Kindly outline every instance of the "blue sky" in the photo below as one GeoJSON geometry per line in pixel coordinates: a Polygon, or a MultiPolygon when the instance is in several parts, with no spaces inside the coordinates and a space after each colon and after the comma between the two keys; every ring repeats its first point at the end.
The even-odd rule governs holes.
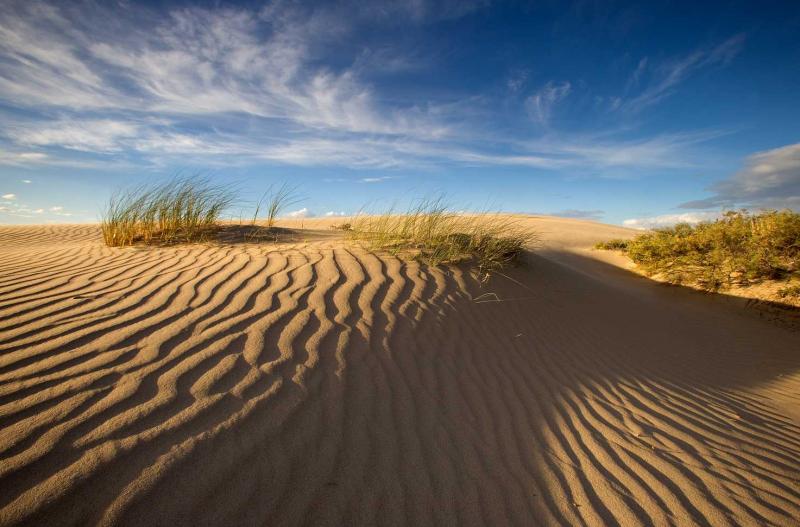
{"type": "Polygon", "coordinates": [[[232,213],[245,212],[270,184],[285,181],[298,185],[304,198],[296,214],[353,213],[366,205],[376,208],[443,191],[456,208],[489,208],[587,218],[639,227],[709,218],[730,207],[800,209],[800,10],[799,2],[471,2],[467,1],[283,2],[46,2],[9,0],[0,9],[0,223],[93,222],[111,192],[125,185],[197,172],[239,187],[244,198],[232,213]]]}

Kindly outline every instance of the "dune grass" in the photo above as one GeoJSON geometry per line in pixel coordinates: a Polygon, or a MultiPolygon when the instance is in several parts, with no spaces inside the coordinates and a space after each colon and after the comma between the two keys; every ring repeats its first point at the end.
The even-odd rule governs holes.
{"type": "Polygon", "coordinates": [[[254,221],[258,218],[259,212],[265,202],[266,204],[266,224],[267,228],[272,228],[275,224],[276,218],[287,208],[295,204],[299,203],[301,199],[297,192],[297,187],[284,183],[277,187],[270,186],[259,202],[255,212],[254,221]]]}
{"type": "Polygon", "coordinates": [[[442,198],[421,200],[404,213],[397,213],[393,210],[377,215],[360,214],[351,221],[347,231],[349,238],[365,243],[369,248],[413,257],[428,264],[437,265],[469,260],[475,263],[480,274],[484,275],[519,261],[528,245],[535,241],[534,233],[517,225],[513,218],[490,213],[462,214],[450,210],[442,198]]]}
{"type": "Polygon", "coordinates": [[[256,241],[272,235],[272,230],[279,215],[289,207],[303,200],[297,193],[297,187],[283,183],[276,187],[271,185],[257,203],[251,224],[253,228],[246,236],[247,241],[256,241]],[[264,221],[267,227],[263,228],[258,224],[262,209],[266,211],[264,221]]]}
{"type": "Polygon", "coordinates": [[[216,231],[221,214],[234,202],[235,194],[233,190],[212,184],[205,178],[192,177],[188,178],[180,177],[164,183],[152,185],[144,185],[121,191],[111,197],[102,215],[101,226],[104,241],[109,246],[124,246],[136,243],[153,244],[163,244],[205,241],[216,231]]]}
{"type": "MultiPolygon", "coordinates": [[[[392,210],[378,215],[357,215],[352,221],[335,227],[345,232],[349,238],[363,243],[372,249],[411,256],[432,265],[446,264],[467,260],[474,262],[482,276],[519,261],[525,250],[536,238],[529,229],[520,228],[510,216],[486,213],[464,214],[451,211],[441,198],[420,201],[406,212],[398,214],[392,210]]],[[[220,216],[236,199],[236,191],[220,186],[212,185],[206,178],[174,178],[166,183],[137,187],[119,192],[111,197],[102,217],[101,227],[104,240],[108,246],[125,246],[139,243],[152,244],[188,243],[209,240],[219,229],[220,216]]],[[[299,201],[295,187],[285,184],[268,190],[257,204],[250,229],[245,236],[245,241],[257,241],[268,238],[272,234],[276,219],[285,209],[299,201]],[[264,227],[260,226],[261,210],[265,210],[264,227]]]]}
{"type": "Polygon", "coordinates": [[[640,235],[624,243],[616,240],[598,244],[599,248],[621,249],[648,274],[660,276],[672,283],[697,285],[710,290],[714,290],[740,284],[748,284],[773,279],[786,279],[800,274],[800,214],[789,211],[768,211],[756,214],[741,211],[727,213],[718,221],[701,223],[697,225],[682,224],[640,235]]]}

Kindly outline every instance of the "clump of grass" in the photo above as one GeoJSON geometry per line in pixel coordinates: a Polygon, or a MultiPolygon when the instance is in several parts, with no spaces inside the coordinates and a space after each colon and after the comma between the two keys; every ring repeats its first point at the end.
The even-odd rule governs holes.
{"type": "Polygon", "coordinates": [[[695,225],[681,224],[641,235],[629,241],[625,250],[629,257],[647,273],[660,275],[670,282],[694,284],[712,290],[728,287],[735,284],[754,283],[765,280],[790,277],[800,272],[800,214],[789,211],[768,211],[753,215],[745,211],[735,212],[727,212],[720,220],[695,225]]]}
{"type": "Polygon", "coordinates": [[[251,241],[263,238],[272,234],[271,230],[275,225],[276,218],[287,208],[302,200],[297,193],[297,188],[286,183],[282,183],[279,187],[270,186],[257,203],[251,224],[252,230],[246,235],[246,239],[251,241]],[[265,221],[266,228],[261,227],[257,224],[262,209],[265,209],[266,213],[265,221]]]}
{"type": "Polygon", "coordinates": [[[534,241],[535,235],[528,229],[521,228],[511,217],[485,213],[466,215],[451,211],[441,198],[422,200],[404,213],[396,214],[393,210],[377,215],[359,215],[352,221],[348,236],[365,243],[371,248],[414,257],[429,264],[434,265],[470,260],[475,262],[482,276],[519,261],[528,245],[534,241]]]}
{"type": "Polygon", "coordinates": [[[779,289],[777,292],[778,297],[783,298],[796,298],[800,299],[800,285],[794,285],[779,289]]]}
{"type": "Polygon", "coordinates": [[[613,239],[608,241],[598,242],[595,246],[596,249],[607,250],[619,250],[624,251],[628,248],[629,240],[621,239],[613,239]]]}
{"type": "Polygon", "coordinates": [[[213,185],[205,178],[192,177],[188,178],[180,177],[165,183],[140,186],[120,191],[111,197],[102,216],[101,227],[104,240],[108,246],[124,246],[136,243],[161,244],[202,241],[207,239],[217,230],[219,217],[232,203],[235,196],[233,191],[221,186],[213,185]]]}
{"type": "Polygon", "coordinates": [[[260,201],[256,213],[256,217],[263,202],[266,201],[267,205],[266,210],[266,227],[271,228],[274,226],[276,218],[287,208],[301,201],[301,197],[297,193],[297,187],[284,183],[275,188],[271,185],[260,201]]]}

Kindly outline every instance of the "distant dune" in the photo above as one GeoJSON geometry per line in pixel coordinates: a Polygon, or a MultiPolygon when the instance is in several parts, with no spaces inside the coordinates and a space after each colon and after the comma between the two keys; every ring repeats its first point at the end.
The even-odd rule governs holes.
{"type": "Polygon", "coordinates": [[[599,240],[632,236],[632,230],[589,222],[546,217],[522,218],[541,235],[541,245],[525,267],[510,269],[482,284],[463,266],[434,268],[359,249],[326,227],[339,220],[294,220],[282,226],[303,228],[276,245],[236,243],[114,249],[104,246],[96,225],[0,227],[0,524],[7,525],[757,525],[796,526],[800,517],[800,334],[731,299],[656,284],[626,271],[621,256],[589,250],[599,240]]]}

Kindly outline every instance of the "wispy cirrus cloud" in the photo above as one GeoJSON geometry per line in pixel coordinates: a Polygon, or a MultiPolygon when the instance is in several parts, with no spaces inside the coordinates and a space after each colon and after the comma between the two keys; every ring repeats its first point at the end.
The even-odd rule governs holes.
{"type": "MultiPolygon", "coordinates": [[[[314,48],[335,32],[351,31],[344,17],[328,20],[335,15],[320,9],[306,18],[302,10],[289,7],[259,13],[245,10],[188,8],[172,10],[166,22],[148,21],[155,15],[144,11],[119,10],[118,23],[127,25],[125,35],[86,29],[73,10],[34,1],[29,3],[13,3],[3,11],[5,22],[0,23],[0,52],[7,63],[0,75],[0,91],[5,99],[24,106],[42,105],[93,110],[110,109],[173,115],[191,115],[232,112],[288,121],[305,127],[354,132],[395,134],[412,132],[425,137],[446,132],[415,108],[381,111],[375,103],[372,88],[361,83],[350,70],[337,71],[315,64],[314,48]]],[[[99,19],[110,13],[94,12],[99,19]]]]}
{"type": "MultiPolygon", "coordinates": [[[[684,166],[691,163],[691,149],[705,140],[685,134],[658,135],[635,140],[606,134],[603,138],[551,132],[550,125],[559,105],[566,104],[572,90],[571,81],[550,81],[526,98],[521,95],[531,72],[522,69],[509,79],[509,88],[520,92],[519,105],[547,136],[526,140],[511,132],[498,135],[476,108],[482,97],[474,94],[429,100],[416,96],[412,102],[389,98],[362,76],[371,57],[396,57],[396,64],[388,71],[405,71],[415,66],[404,55],[378,48],[328,60],[336,43],[359,32],[360,24],[423,24],[462,16],[481,8],[484,2],[376,2],[364,7],[350,2],[310,7],[295,3],[272,3],[261,9],[184,7],[158,12],[133,4],[82,10],[78,5],[10,1],[0,6],[0,100],[27,112],[4,116],[0,163],[10,165],[101,166],[105,163],[164,166],[194,160],[203,164],[275,163],[305,166],[329,165],[360,169],[426,168],[443,165],[521,167],[544,170],[604,173],[619,169],[684,166]]],[[[643,60],[635,84],[647,87],[623,105],[645,107],[660,99],[697,68],[729,61],[740,44],[733,40],[683,59],[663,70],[643,60]]]]}
{"type": "Polygon", "coordinates": [[[687,55],[662,62],[656,63],[647,57],[641,59],[626,85],[626,91],[632,94],[624,97],[613,99],[612,109],[618,109],[630,112],[638,112],[661,101],[665,98],[673,94],[679,85],[701,69],[712,67],[720,67],[729,64],[741,50],[744,44],[745,34],[737,34],[715,46],[698,49],[687,55]]]}
{"type": "Polygon", "coordinates": [[[529,69],[525,68],[519,68],[511,71],[506,81],[506,85],[511,92],[519,92],[526,84],[531,73],[529,69]]]}
{"type": "Polygon", "coordinates": [[[569,81],[564,81],[557,83],[551,81],[525,100],[525,105],[531,118],[540,125],[546,126],[550,120],[555,106],[569,95],[571,90],[571,85],[569,81]]]}
{"type": "Polygon", "coordinates": [[[18,151],[7,151],[0,149],[0,164],[4,165],[21,166],[29,165],[33,163],[43,162],[47,159],[47,155],[42,152],[18,151]]]}
{"type": "Polygon", "coordinates": [[[136,139],[140,134],[139,126],[131,122],[102,119],[91,119],[86,121],[67,120],[59,122],[43,124],[38,123],[5,131],[6,136],[12,138],[16,144],[27,146],[56,146],[68,149],[92,152],[115,152],[125,148],[124,139],[136,139]]]}

